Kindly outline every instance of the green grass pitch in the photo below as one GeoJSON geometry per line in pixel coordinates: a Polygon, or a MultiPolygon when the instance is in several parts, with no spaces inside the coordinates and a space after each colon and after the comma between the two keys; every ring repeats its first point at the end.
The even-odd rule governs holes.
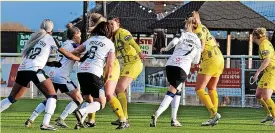
{"type": "MultiPolygon", "coordinates": [[[[129,104],[129,112],[131,127],[127,129],[121,130],[115,130],[116,126],[112,126],[110,122],[116,119],[115,115],[107,104],[106,108],[100,111],[96,114],[96,118],[97,126],[93,128],[89,128],[78,130],[73,129],[76,120],[71,114],[66,120],[67,124],[71,127],[66,129],[58,128],[58,133],[78,133],[76,132],[85,133],[182,133],[186,132],[195,133],[203,132],[216,133],[238,133],[236,132],[245,133],[265,133],[269,132],[271,133],[275,133],[275,127],[269,126],[270,121],[266,124],[261,124],[260,122],[265,116],[264,112],[262,108],[258,109],[250,108],[235,108],[223,107],[218,110],[222,114],[222,118],[217,126],[211,127],[201,127],[200,123],[208,119],[208,113],[205,107],[184,106],[180,106],[178,114],[178,119],[182,124],[183,126],[178,128],[172,127],[170,125],[171,108],[168,108],[158,120],[157,127],[153,128],[149,127],[150,117],[153,113],[158,107],[158,104],[132,103],[134,104],[129,104]]],[[[24,127],[24,122],[28,119],[32,112],[35,108],[43,99],[23,99],[18,101],[8,109],[1,113],[1,133],[29,133],[50,132],[52,131],[41,131],[38,126],[41,124],[44,114],[40,115],[36,120],[33,128],[28,128],[24,127]]],[[[65,100],[58,100],[56,110],[51,122],[53,125],[55,119],[59,116],[65,107],[69,102],[65,100]]]]}

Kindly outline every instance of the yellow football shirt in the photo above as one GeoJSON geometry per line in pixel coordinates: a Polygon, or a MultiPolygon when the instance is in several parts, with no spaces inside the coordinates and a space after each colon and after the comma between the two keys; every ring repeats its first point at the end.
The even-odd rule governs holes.
{"type": "Polygon", "coordinates": [[[270,62],[267,68],[271,66],[271,67],[275,66],[275,56],[274,49],[271,43],[271,42],[266,39],[264,40],[263,40],[259,46],[259,55],[262,60],[264,60],[264,59],[269,57],[270,58],[270,62]]]}
{"type": "Polygon", "coordinates": [[[121,56],[123,60],[123,63],[130,63],[134,62],[138,60],[140,60],[138,53],[142,52],[138,44],[136,43],[131,34],[129,31],[121,28],[119,28],[117,32],[115,34],[114,40],[116,51],[117,56],[121,56]]]}
{"type": "Polygon", "coordinates": [[[198,38],[204,41],[205,45],[204,49],[202,53],[202,57],[203,59],[210,58],[215,55],[221,55],[221,53],[217,46],[217,45],[210,32],[204,25],[200,24],[199,24],[197,28],[193,31],[196,35],[197,33],[198,38]]]}

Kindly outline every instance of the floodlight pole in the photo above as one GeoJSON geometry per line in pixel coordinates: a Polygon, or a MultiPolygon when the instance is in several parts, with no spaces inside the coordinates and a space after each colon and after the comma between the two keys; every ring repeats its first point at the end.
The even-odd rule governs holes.
{"type": "Polygon", "coordinates": [[[103,14],[106,19],[107,17],[106,5],[106,1],[102,1],[102,4],[103,14]]]}
{"type": "Polygon", "coordinates": [[[81,31],[82,32],[81,36],[82,40],[81,38],[81,43],[82,43],[87,40],[87,32],[88,26],[87,22],[88,12],[88,1],[83,1],[83,23],[81,31]]]}

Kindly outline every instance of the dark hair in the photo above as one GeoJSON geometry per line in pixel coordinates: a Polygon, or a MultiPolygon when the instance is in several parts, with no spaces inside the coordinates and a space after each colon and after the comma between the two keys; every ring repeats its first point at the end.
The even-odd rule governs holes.
{"type": "Polygon", "coordinates": [[[74,26],[70,23],[66,25],[67,29],[67,38],[71,40],[72,38],[73,40],[74,35],[80,32],[79,28],[78,28],[74,26]]]}
{"type": "Polygon", "coordinates": [[[103,22],[99,23],[91,33],[92,33],[92,35],[106,36],[107,38],[111,39],[113,35],[113,31],[112,33],[113,28],[111,24],[108,22],[103,22]]]}
{"type": "Polygon", "coordinates": [[[118,23],[120,23],[120,19],[117,17],[110,17],[110,20],[113,20],[117,22],[118,23]]]}
{"type": "Polygon", "coordinates": [[[116,21],[119,25],[119,27],[121,27],[120,18],[118,17],[112,16],[114,17],[110,17],[109,20],[111,20],[116,21]]]}

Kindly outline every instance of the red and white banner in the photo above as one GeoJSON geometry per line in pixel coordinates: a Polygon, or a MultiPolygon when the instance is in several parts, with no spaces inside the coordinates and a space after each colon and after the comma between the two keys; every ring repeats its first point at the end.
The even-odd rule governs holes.
{"type": "MultiPolygon", "coordinates": [[[[225,68],[222,75],[220,77],[217,88],[241,88],[241,69],[237,68],[225,68]]],[[[191,68],[190,73],[188,76],[188,77],[185,84],[187,88],[188,87],[195,87],[196,82],[196,78],[198,74],[198,69],[196,68],[191,68]]]]}
{"type": "Polygon", "coordinates": [[[17,72],[19,65],[20,64],[12,64],[9,76],[7,87],[13,87],[15,83],[17,72]]]}
{"type": "MultiPolygon", "coordinates": [[[[139,43],[137,43],[141,46],[140,47],[144,54],[148,55],[152,55],[153,42],[153,38],[151,37],[140,37],[139,43]]],[[[134,37],[135,40],[138,38],[134,37]]]]}

